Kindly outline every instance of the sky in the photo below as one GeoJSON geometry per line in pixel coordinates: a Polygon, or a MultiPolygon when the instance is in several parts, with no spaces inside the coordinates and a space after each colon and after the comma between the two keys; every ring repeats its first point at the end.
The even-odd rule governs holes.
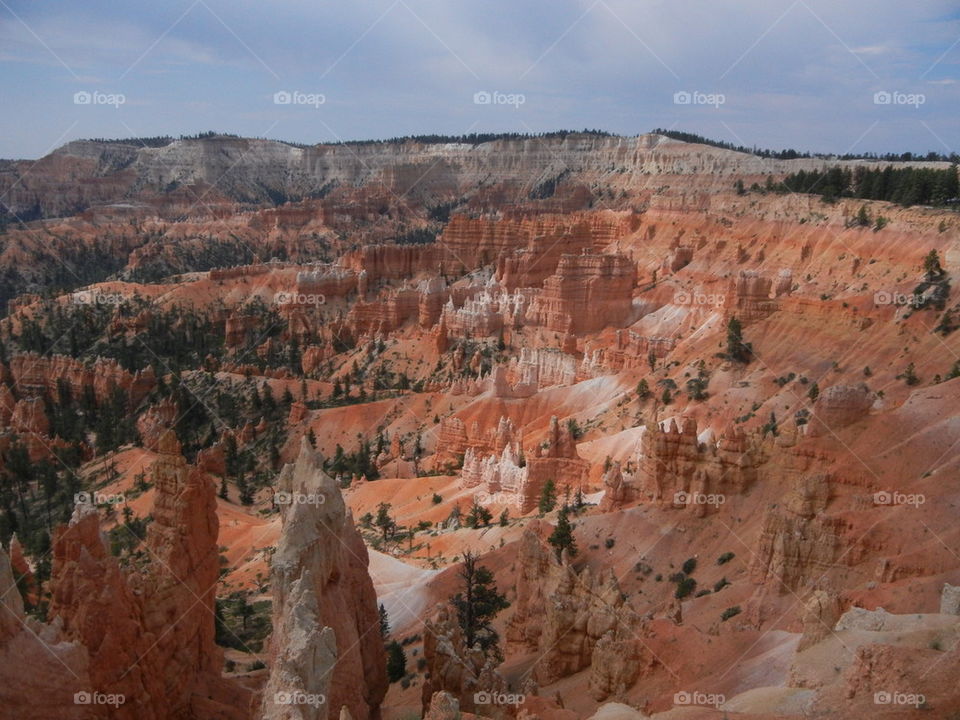
{"type": "Polygon", "coordinates": [[[630,136],[664,126],[748,146],[830,152],[960,152],[960,2],[956,0],[689,0],[339,0],[169,0],[159,3],[88,0],[0,0],[0,158],[37,158],[74,138],[122,138],[190,134],[208,130],[306,143],[412,135],[595,128],[630,136]]]}

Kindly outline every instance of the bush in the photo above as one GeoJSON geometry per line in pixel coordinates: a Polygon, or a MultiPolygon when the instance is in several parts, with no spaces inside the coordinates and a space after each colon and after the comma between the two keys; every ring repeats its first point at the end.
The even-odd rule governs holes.
{"type": "Polygon", "coordinates": [[[682,566],[682,572],[686,575],[691,575],[696,568],[697,562],[696,558],[691,557],[684,562],[682,566]]]}
{"type": "Polygon", "coordinates": [[[435,504],[440,504],[443,500],[442,496],[436,493],[434,493],[432,497],[432,503],[435,504]]]}
{"type": "Polygon", "coordinates": [[[610,537],[605,540],[605,546],[608,550],[609,549],[613,548],[615,544],[615,538],[610,537]]]}
{"type": "Polygon", "coordinates": [[[731,584],[724,576],[723,578],[715,583],[714,588],[714,592],[718,592],[727,586],[731,584]]]}
{"type": "Polygon", "coordinates": [[[721,621],[725,621],[741,613],[741,607],[738,605],[730,607],[723,611],[721,615],[721,621]]]}
{"type": "Polygon", "coordinates": [[[717,565],[724,565],[735,557],[735,554],[732,552],[726,552],[718,557],[717,561],[717,565]]]}
{"type": "Polygon", "coordinates": [[[684,577],[677,585],[675,593],[675,598],[682,599],[690,595],[696,588],[697,583],[695,579],[688,577],[684,577]]]}
{"type": "Polygon", "coordinates": [[[401,645],[396,641],[392,641],[387,647],[387,672],[390,683],[396,682],[406,675],[406,661],[405,654],[401,645]]]}

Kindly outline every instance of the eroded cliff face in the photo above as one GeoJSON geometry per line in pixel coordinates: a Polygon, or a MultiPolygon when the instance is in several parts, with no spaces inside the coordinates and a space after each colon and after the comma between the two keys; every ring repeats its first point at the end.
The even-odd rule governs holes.
{"type": "Polygon", "coordinates": [[[124,718],[215,717],[234,720],[249,718],[250,692],[221,676],[222,654],[214,642],[214,597],[219,569],[214,488],[208,477],[187,466],[173,433],[168,430],[161,438],[152,477],[156,491],[145,556],[124,566],[108,551],[95,506],[80,502],[69,524],[55,530],[47,626],[29,618],[25,624],[17,591],[11,592],[11,613],[34,641],[29,649],[21,647],[28,639],[5,621],[4,651],[27,650],[27,657],[39,656],[38,669],[47,665],[43,652],[53,646],[61,669],[53,675],[35,672],[31,681],[9,687],[11,707],[30,707],[33,692],[50,704],[49,715],[24,713],[23,717],[101,717],[124,718]]]}
{"type": "Polygon", "coordinates": [[[323,472],[321,459],[304,439],[295,463],[285,466],[278,480],[277,497],[282,509],[282,533],[271,562],[274,632],[271,642],[270,676],[264,691],[262,717],[271,719],[324,720],[337,717],[344,706],[355,720],[377,720],[387,687],[384,655],[375,593],[368,570],[367,550],[346,509],[337,483],[323,472]]]}
{"type": "Polygon", "coordinates": [[[611,571],[595,578],[588,568],[576,572],[565,555],[560,561],[544,540],[551,530],[550,525],[534,521],[524,530],[516,557],[518,571],[513,612],[508,621],[506,637],[509,642],[537,652],[531,676],[541,687],[589,668],[589,691],[596,700],[604,700],[612,696],[622,696],[634,685],[641,673],[652,669],[657,660],[646,649],[641,638],[646,631],[644,619],[626,601],[616,577],[611,571]]]}
{"type": "MultiPolygon", "coordinates": [[[[517,194],[528,192],[530,187],[564,171],[578,179],[603,174],[611,167],[621,169],[622,183],[642,183],[652,175],[682,175],[700,180],[732,174],[761,175],[772,163],[750,155],[729,153],[705,146],[693,146],[654,135],[642,135],[635,138],[593,137],[573,134],[563,139],[502,140],[483,144],[481,151],[469,144],[373,144],[354,147],[322,146],[300,148],[273,141],[226,137],[197,140],[175,140],[162,148],[120,143],[72,142],[37,161],[21,161],[7,166],[0,188],[8,194],[7,205],[20,215],[40,206],[43,216],[60,216],[75,213],[95,203],[147,195],[178,185],[216,186],[219,192],[239,201],[268,200],[266,189],[293,197],[305,197],[330,187],[384,183],[399,197],[414,189],[414,197],[476,183],[492,173],[517,194]],[[57,179],[64,175],[98,181],[74,183],[67,193],[57,179]]],[[[782,162],[782,167],[820,167],[822,160],[782,162]]]]}

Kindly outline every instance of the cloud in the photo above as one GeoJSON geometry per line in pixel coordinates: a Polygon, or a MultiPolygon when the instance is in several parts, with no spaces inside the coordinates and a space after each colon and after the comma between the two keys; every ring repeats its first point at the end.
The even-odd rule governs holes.
{"type": "Polygon", "coordinates": [[[917,123],[922,118],[948,142],[960,146],[960,134],[947,123],[958,107],[949,70],[960,57],[960,47],[950,49],[960,32],[960,20],[947,0],[919,0],[908,7],[892,0],[852,0],[839,4],[825,0],[702,0],[684,4],[622,0],[554,0],[549,10],[505,0],[463,4],[446,0],[383,0],[336,4],[294,0],[266,5],[248,0],[184,0],[178,4],[139,5],[88,0],[81,11],[65,0],[41,4],[20,2],[11,6],[43,42],[0,8],[0,43],[8,72],[0,74],[0,89],[18,110],[0,121],[0,155],[30,155],[63,132],[23,115],[59,106],[71,77],[54,55],[88,83],[101,83],[139,100],[97,121],[86,114],[76,131],[117,136],[116,117],[146,135],[214,129],[258,135],[277,120],[276,132],[303,143],[325,138],[387,137],[405,133],[464,132],[467,128],[523,131],[588,126],[631,134],[669,125],[723,138],[732,131],[751,144],[841,151],[876,119],[883,126],[868,137],[894,146],[869,149],[911,149],[928,134],[917,123]],[[869,97],[878,89],[915,87],[925,81],[941,87],[936,99],[913,116],[874,116],[869,97]],[[280,89],[323,93],[329,100],[319,112],[274,107],[268,99],[280,89]],[[524,93],[528,101],[520,108],[476,107],[471,98],[478,90],[524,93]],[[728,102],[718,108],[677,107],[671,99],[678,90],[724,93],[728,102]],[[24,123],[39,135],[33,142],[23,130],[24,123]],[[927,79],[920,76],[944,55],[927,79]]]}

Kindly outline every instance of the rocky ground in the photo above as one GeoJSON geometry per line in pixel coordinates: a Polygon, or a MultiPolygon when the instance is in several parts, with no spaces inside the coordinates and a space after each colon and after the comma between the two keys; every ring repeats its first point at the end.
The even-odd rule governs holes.
{"type": "Polygon", "coordinates": [[[5,163],[0,188],[12,218],[0,236],[6,315],[0,324],[0,703],[22,718],[563,718],[960,718],[959,584],[960,345],[952,283],[960,271],[960,222],[952,210],[764,190],[766,179],[832,163],[819,159],[780,161],[654,137],[573,136],[471,144],[298,147],[265,141],[215,137],[152,148],[75,142],[34,163],[5,163]],[[451,605],[467,553],[476,554],[510,604],[494,620],[501,655],[468,647],[451,605]],[[564,513],[572,523],[577,552],[556,553],[549,540],[564,513]],[[390,681],[384,647],[394,641],[404,650],[406,670],[390,681]]]}

